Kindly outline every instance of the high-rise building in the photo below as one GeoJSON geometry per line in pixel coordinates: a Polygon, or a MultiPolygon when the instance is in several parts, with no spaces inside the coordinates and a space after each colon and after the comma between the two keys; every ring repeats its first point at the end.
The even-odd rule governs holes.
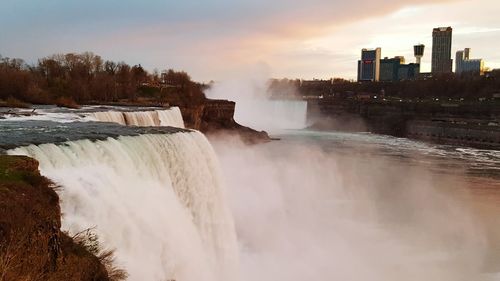
{"type": "Polygon", "coordinates": [[[424,53],[425,45],[421,44],[414,46],[414,55],[416,58],[416,64],[421,64],[421,58],[423,57],[424,53]]]}
{"type": "Polygon", "coordinates": [[[451,73],[452,71],[451,46],[452,47],[452,27],[440,27],[433,29],[433,38],[432,53],[431,72],[434,74],[451,73]]]}
{"type": "Polygon", "coordinates": [[[405,60],[403,56],[399,56],[392,58],[385,58],[380,61],[380,81],[389,82],[401,81],[408,80],[416,80],[420,73],[420,64],[413,63],[405,64],[405,60]]]}
{"type": "Polygon", "coordinates": [[[380,61],[380,78],[379,76],[380,81],[389,82],[396,81],[400,80],[399,79],[398,75],[400,66],[405,63],[405,61],[404,57],[398,56],[399,57],[390,58],[386,57],[380,61]]]}
{"type": "Polygon", "coordinates": [[[456,53],[455,64],[455,73],[460,74],[461,74],[463,65],[463,63],[465,60],[469,60],[470,50],[469,48],[465,48],[467,49],[457,51],[456,53]]]}
{"type": "Polygon", "coordinates": [[[381,48],[374,49],[362,49],[361,56],[361,60],[358,61],[358,81],[379,81],[380,72],[380,68],[381,48]]]}
{"type": "Polygon", "coordinates": [[[470,48],[466,48],[463,50],[457,51],[456,54],[455,67],[455,71],[457,75],[461,75],[466,73],[476,75],[480,75],[484,74],[484,61],[481,59],[470,59],[470,48]]]}

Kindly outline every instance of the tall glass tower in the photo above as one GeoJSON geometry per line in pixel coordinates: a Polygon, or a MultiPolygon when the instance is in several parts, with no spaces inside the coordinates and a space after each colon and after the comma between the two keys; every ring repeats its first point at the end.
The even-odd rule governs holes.
{"type": "Polygon", "coordinates": [[[452,27],[440,27],[433,29],[432,59],[431,72],[435,74],[451,73],[452,71],[451,47],[452,45],[452,27]]]}

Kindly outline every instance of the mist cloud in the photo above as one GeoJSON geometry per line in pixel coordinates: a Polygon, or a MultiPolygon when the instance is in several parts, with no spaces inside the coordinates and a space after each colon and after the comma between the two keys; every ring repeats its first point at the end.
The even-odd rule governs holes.
{"type": "Polygon", "coordinates": [[[484,237],[465,203],[457,199],[464,195],[459,183],[446,176],[435,178],[424,168],[400,163],[360,149],[355,152],[352,148],[347,155],[308,143],[296,142],[278,142],[256,147],[246,147],[236,140],[222,137],[212,140],[222,165],[235,218],[240,251],[242,280],[261,280],[265,281],[286,280],[292,281],[307,280],[341,280],[362,281],[423,280],[436,281],[481,280],[482,262],[485,255],[484,237]]]}

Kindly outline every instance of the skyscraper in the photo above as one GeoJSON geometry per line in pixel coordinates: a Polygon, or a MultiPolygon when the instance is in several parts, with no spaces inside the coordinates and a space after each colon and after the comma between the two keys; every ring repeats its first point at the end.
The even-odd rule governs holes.
{"type": "Polygon", "coordinates": [[[431,72],[434,74],[451,73],[452,71],[451,47],[452,45],[452,27],[440,27],[433,29],[432,59],[431,72]]]}
{"type": "Polygon", "coordinates": [[[484,72],[484,61],[481,59],[470,59],[470,48],[466,48],[456,52],[455,68],[455,72],[458,76],[466,73],[476,75],[482,75],[484,72]]]}
{"type": "Polygon", "coordinates": [[[461,74],[462,72],[464,61],[465,61],[469,60],[470,56],[470,50],[471,49],[467,48],[463,50],[461,50],[456,52],[455,65],[455,73],[457,74],[461,74]]]}
{"type": "Polygon", "coordinates": [[[361,56],[361,60],[358,61],[358,81],[379,81],[380,72],[380,68],[381,48],[374,49],[362,49],[361,56]]]}

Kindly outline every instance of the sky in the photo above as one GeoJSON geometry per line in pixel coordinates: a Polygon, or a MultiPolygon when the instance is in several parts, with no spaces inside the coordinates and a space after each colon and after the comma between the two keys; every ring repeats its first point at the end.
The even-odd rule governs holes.
{"type": "Polygon", "coordinates": [[[382,47],[382,57],[406,56],[406,62],[414,62],[412,46],[418,43],[427,45],[422,63],[422,71],[430,71],[430,62],[432,39],[432,28],[442,26],[453,26],[452,57],[457,50],[469,47],[473,58],[484,58],[487,67],[500,69],[500,1],[496,0],[311,0],[179,0],[136,0],[0,0],[0,55],[7,57],[19,57],[32,64],[39,58],[58,53],[91,51],[107,59],[142,65],[148,70],[173,68],[186,71],[197,81],[223,80],[238,75],[246,75],[249,71],[264,72],[271,77],[280,78],[327,79],[333,77],[354,79],[361,48],[382,47]]]}

